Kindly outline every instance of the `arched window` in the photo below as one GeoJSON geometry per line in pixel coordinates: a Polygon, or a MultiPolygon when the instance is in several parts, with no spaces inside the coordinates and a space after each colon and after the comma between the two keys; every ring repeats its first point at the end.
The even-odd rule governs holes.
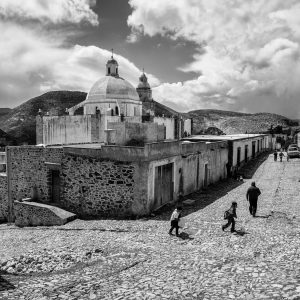
{"type": "Polygon", "coordinates": [[[110,75],[110,67],[108,67],[108,75],[110,75]]]}
{"type": "Polygon", "coordinates": [[[116,75],[118,75],[118,66],[116,69],[116,75]]]}
{"type": "Polygon", "coordinates": [[[116,105],[115,109],[115,113],[118,117],[119,113],[119,109],[116,105]]]}

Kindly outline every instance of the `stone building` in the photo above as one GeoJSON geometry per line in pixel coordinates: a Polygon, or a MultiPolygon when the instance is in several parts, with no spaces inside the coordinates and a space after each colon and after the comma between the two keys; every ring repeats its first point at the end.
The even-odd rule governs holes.
{"type": "MultiPolygon", "coordinates": [[[[180,141],[183,131],[191,128],[191,122],[180,118],[163,118],[163,123],[155,122],[160,119],[151,112],[151,89],[144,73],[141,77],[137,90],[129,83],[119,76],[118,64],[112,57],[107,64],[107,74],[93,85],[85,100],[78,105],[69,109],[65,116],[57,116],[53,113],[45,116],[41,114],[37,117],[37,144],[43,144],[35,146],[6,147],[7,169],[6,176],[0,179],[3,183],[2,208],[2,219],[14,220],[15,215],[22,216],[22,199],[30,199],[36,202],[62,207],[82,217],[97,217],[110,216],[119,217],[145,215],[167,203],[176,201],[180,195],[186,195],[226,177],[228,158],[228,145],[226,141],[204,142],[180,141]],[[143,122],[143,111],[148,111],[151,118],[143,122]],[[143,140],[139,145],[128,145],[133,141],[143,140]],[[77,110],[82,110],[84,114],[77,114],[77,110]]],[[[37,210],[32,210],[32,204],[29,211],[33,214],[45,208],[37,205],[37,210]]],[[[24,204],[24,212],[30,207],[24,204]]],[[[27,219],[32,221],[33,216],[27,216],[27,219]]]]}
{"type": "Polygon", "coordinates": [[[14,201],[26,198],[33,198],[43,203],[56,205],[76,214],[81,217],[101,217],[106,216],[121,217],[139,215],[145,215],[167,203],[176,201],[180,195],[188,194],[226,177],[226,166],[228,159],[228,146],[226,142],[207,143],[203,142],[184,142],[175,140],[156,143],[147,143],[142,147],[111,145],[89,144],[66,145],[54,147],[33,146],[11,147],[7,148],[8,197],[9,201],[7,210],[9,219],[13,219],[14,211],[14,201]]]}

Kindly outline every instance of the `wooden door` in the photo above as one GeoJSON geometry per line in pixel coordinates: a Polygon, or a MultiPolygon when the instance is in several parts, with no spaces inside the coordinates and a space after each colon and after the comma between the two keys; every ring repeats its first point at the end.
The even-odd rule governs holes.
{"type": "Polygon", "coordinates": [[[241,149],[242,148],[238,147],[237,152],[237,166],[240,166],[241,156],[241,149]]]}
{"type": "Polygon", "coordinates": [[[252,158],[255,158],[255,150],[256,148],[255,143],[257,142],[253,141],[252,144],[252,158]]]}
{"type": "Polygon", "coordinates": [[[59,170],[53,170],[51,171],[52,175],[52,202],[56,203],[59,202],[60,198],[60,174],[59,170]]]}
{"type": "Polygon", "coordinates": [[[249,161],[248,160],[248,145],[245,145],[245,162],[249,161]]]}
{"type": "Polygon", "coordinates": [[[173,191],[174,187],[173,178],[173,163],[163,165],[155,168],[155,176],[154,197],[154,208],[157,208],[173,200],[173,191]]]}
{"type": "Polygon", "coordinates": [[[208,164],[205,164],[204,167],[204,188],[205,188],[207,187],[209,182],[208,179],[209,174],[208,173],[208,164]]]}

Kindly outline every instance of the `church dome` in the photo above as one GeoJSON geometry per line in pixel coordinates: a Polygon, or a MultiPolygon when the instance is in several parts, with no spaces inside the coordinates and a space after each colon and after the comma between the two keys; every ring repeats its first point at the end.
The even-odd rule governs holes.
{"type": "Polygon", "coordinates": [[[94,84],[90,90],[85,101],[86,104],[91,103],[97,103],[106,102],[109,100],[131,100],[140,101],[136,90],[129,82],[124,79],[120,77],[108,76],[104,76],[106,77],[101,78],[97,81],[94,84]]]}

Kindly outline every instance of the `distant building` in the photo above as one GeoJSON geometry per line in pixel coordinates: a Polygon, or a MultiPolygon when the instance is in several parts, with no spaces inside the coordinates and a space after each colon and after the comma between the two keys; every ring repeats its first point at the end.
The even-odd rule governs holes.
{"type": "Polygon", "coordinates": [[[239,168],[250,160],[256,157],[260,153],[272,149],[272,142],[271,135],[265,134],[236,134],[232,135],[223,135],[219,136],[211,135],[197,135],[183,139],[190,141],[203,141],[210,142],[223,141],[227,141],[228,145],[228,173],[237,171],[239,168]]]}

